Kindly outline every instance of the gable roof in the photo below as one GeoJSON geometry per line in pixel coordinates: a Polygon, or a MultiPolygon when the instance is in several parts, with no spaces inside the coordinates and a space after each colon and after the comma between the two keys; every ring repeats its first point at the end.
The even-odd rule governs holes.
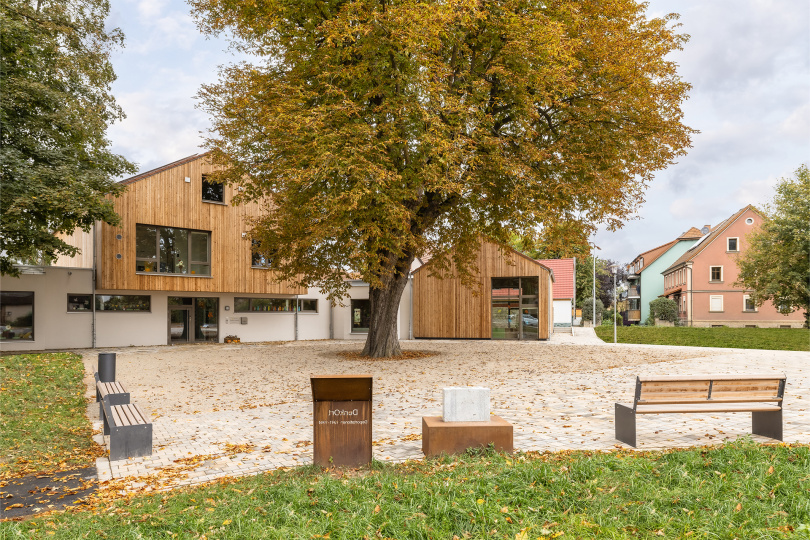
{"type": "Polygon", "coordinates": [[[676,244],[678,240],[674,240],[665,244],[658,246],[640,254],[630,263],[631,267],[638,259],[644,258],[644,264],[638,273],[642,272],[654,262],[658,258],[669,250],[672,246],[676,244]]]}
{"type": "Polygon", "coordinates": [[[124,185],[128,185],[158,173],[193,161],[209,154],[211,152],[205,152],[201,154],[195,154],[160,167],[144,172],[132,177],[122,180],[117,183],[124,185]]]}
{"type": "Polygon", "coordinates": [[[697,256],[710,244],[718,237],[741,216],[748,210],[759,213],[754,206],[749,204],[725,220],[721,222],[716,226],[712,228],[711,232],[704,236],[669,267],[662,272],[662,275],[692,260],[697,256]]]}
{"type": "Polygon", "coordinates": [[[575,270],[573,257],[564,259],[541,259],[536,261],[551,269],[554,277],[552,288],[552,295],[553,299],[574,299],[574,274],[575,270]]]}

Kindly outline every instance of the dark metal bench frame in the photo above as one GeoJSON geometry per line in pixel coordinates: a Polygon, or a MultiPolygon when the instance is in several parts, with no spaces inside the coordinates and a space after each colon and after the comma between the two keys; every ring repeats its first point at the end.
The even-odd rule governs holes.
{"type": "Polygon", "coordinates": [[[633,405],[619,403],[615,403],[615,438],[631,446],[636,447],[636,415],[641,414],[752,412],[752,433],[758,435],[783,441],[783,432],[782,405],[786,379],[785,374],[757,374],[744,376],[728,375],[665,376],[653,377],[637,377],[633,405]],[[705,397],[673,397],[661,399],[642,399],[642,384],[647,383],[671,383],[675,387],[678,383],[685,384],[704,382],[708,384],[708,390],[705,397]],[[749,382],[753,384],[764,381],[778,381],[775,395],[757,395],[749,393],[748,397],[741,389],[739,397],[727,396],[734,391],[725,390],[722,398],[712,398],[713,385],[716,381],[725,382],[733,381],[742,383],[749,382]]]}

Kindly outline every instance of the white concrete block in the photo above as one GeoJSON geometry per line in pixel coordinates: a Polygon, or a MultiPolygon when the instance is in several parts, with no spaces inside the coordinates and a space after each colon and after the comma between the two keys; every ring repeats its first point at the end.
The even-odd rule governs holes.
{"type": "Polygon", "coordinates": [[[443,421],[450,422],[490,421],[490,389],[481,387],[450,387],[443,389],[443,421]]]}

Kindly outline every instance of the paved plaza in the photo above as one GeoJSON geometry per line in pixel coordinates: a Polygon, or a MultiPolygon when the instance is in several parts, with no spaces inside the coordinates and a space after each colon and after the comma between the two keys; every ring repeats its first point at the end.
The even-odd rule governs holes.
{"type": "MultiPolygon", "coordinates": [[[[393,361],[366,362],[359,365],[334,364],[334,372],[363,369],[374,376],[373,417],[373,456],[378,460],[391,463],[421,458],[421,416],[442,416],[441,389],[449,383],[490,387],[492,412],[513,423],[516,451],[609,450],[628,447],[614,439],[613,403],[631,401],[636,376],[712,373],[785,373],[787,377],[784,406],[784,441],[810,443],[810,360],[806,352],[764,351],[603,344],[591,330],[579,329],[575,335],[556,335],[550,342],[502,343],[502,348],[519,347],[522,355],[519,369],[467,369],[464,380],[442,378],[443,362],[429,358],[415,364],[414,372],[398,373],[395,385],[385,385],[386,373],[399,369],[393,361]],[[583,369],[583,363],[572,365],[577,370],[543,369],[542,358],[553,358],[557,352],[569,354],[573,347],[582,347],[583,354],[594,356],[595,370],[583,369]],[[596,362],[600,350],[618,357],[632,358],[666,349],[670,357],[626,365],[610,365],[611,360],[596,362]]],[[[158,354],[165,365],[165,377],[172,377],[172,347],[103,350],[119,354],[118,378],[129,388],[135,402],[143,405],[153,422],[153,456],[111,462],[106,458],[98,459],[99,479],[123,479],[131,489],[146,486],[163,489],[312,463],[312,405],[308,382],[309,373],[297,373],[294,386],[275,391],[264,401],[255,399],[227,401],[214,391],[207,394],[214,403],[205,410],[187,410],[206,407],[198,402],[177,409],[154,400],[171,398],[171,393],[149,397],[149,388],[136,388],[126,380],[126,372],[137,368],[139,354],[158,354]]],[[[750,435],[751,413],[645,415],[638,419],[638,450],[664,449],[715,444],[750,435]]],[[[198,376],[205,382],[206,356],[227,351],[262,353],[260,348],[280,346],[247,344],[226,346],[194,346],[199,359],[198,376]]],[[[405,341],[402,348],[418,350],[456,346],[457,342],[405,341]]],[[[318,352],[328,347],[360,349],[359,343],[320,342],[318,352]]],[[[86,365],[91,371],[98,351],[84,351],[86,365]]],[[[183,375],[188,386],[204,387],[183,375]]],[[[773,440],[754,436],[754,440],[765,442],[773,440]]],[[[491,342],[477,342],[482,347],[490,347],[491,342]]],[[[245,385],[262,384],[245,380],[245,385]]],[[[90,409],[97,416],[97,404],[90,409]]],[[[286,346],[301,347],[298,342],[286,346]]]]}

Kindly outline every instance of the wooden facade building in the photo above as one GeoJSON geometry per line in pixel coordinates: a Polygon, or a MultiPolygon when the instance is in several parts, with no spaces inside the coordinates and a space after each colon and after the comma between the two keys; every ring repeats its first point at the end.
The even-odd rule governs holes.
{"type": "Polygon", "coordinates": [[[429,262],[414,272],[414,338],[508,339],[548,339],[553,330],[552,291],[553,272],[540,263],[518,252],[487,241],[482,241],[475,262],[478,272],[478,289],[473,289],[463,285],[460,278],[450,277],[441,278],[431,274],[429,262]]]}

